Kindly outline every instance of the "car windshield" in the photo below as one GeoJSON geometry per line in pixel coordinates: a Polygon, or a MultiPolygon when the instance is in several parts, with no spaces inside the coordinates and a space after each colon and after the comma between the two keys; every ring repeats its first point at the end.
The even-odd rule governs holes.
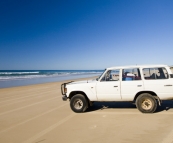
{"type": "Polygon", "coordinates": [[[102,75],[103,75],[106,70],[106,68],[101,75],[97,78],[95,79],[98,81],[102,75]]]}

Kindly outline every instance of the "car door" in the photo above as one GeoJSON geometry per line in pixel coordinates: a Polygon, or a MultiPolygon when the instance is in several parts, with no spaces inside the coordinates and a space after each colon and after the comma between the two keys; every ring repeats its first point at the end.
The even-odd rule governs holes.
{"type": "Polygon", "coordinates": [[[97,82],[96,89],[98,101],[119,101],[121,100],[120,91],[120,78],[119,80],[120,75],[120,71],[119,69],[116,69],[112,70],[107,70],[100,80],[97,82]]]}
{"type": "Polygon", "coordinates": [[[142,91],[144,89],[143,84],[143,82],[141,78],[141,73],[139,68],[125,68],[127,69],[122,69],[122,75],[121,80],[122,78],[121,85],[121,92],[122,100],[125,101],[132,101],[134,98],[137,92],[142,91]]]}
{"type": "Polygon", "coordinates": [[[160,99],[171,99],[173,96],[173,82],[169,77],[167,70],[163,67],[160,67],[156,68],[144,68],[143,70],[144,78],[144,82],[145,90],[153,91],[154,92],[158,95],[160,99]]]}

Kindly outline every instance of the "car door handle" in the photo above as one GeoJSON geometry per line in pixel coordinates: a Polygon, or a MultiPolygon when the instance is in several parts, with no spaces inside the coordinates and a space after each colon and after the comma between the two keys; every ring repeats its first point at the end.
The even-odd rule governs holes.
{"type": "Polygon", "coordinates": [[[171,85],[163,85],[166,86],[173,86],[171,85]]]}
{"type": "Polygon", "coordinates": [[[117,87],[119,86],[115,86],[113,87],[117,87]]]}
{"type": "Polygon", "coordinates": [[[137,85],[137,87],[141,87],[143,85],[137,85]]]}

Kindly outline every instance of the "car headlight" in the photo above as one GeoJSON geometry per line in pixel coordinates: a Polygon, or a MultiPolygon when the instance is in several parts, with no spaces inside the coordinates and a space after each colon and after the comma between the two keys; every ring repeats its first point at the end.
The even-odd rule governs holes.
{"type": "Polygon", "coordinates": [[[64,88],[64,93],[67,93],[67,88],[64,88]]]}

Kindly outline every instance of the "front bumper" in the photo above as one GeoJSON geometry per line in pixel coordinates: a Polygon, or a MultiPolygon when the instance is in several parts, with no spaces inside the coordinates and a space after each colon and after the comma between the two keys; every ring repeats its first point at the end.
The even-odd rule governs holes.
{"type": "Polygon", "coordinates": [[[67,99],[68,99],[66,95],[63,95],[62,99],[63,101],[67,101],[67,99]]]}

